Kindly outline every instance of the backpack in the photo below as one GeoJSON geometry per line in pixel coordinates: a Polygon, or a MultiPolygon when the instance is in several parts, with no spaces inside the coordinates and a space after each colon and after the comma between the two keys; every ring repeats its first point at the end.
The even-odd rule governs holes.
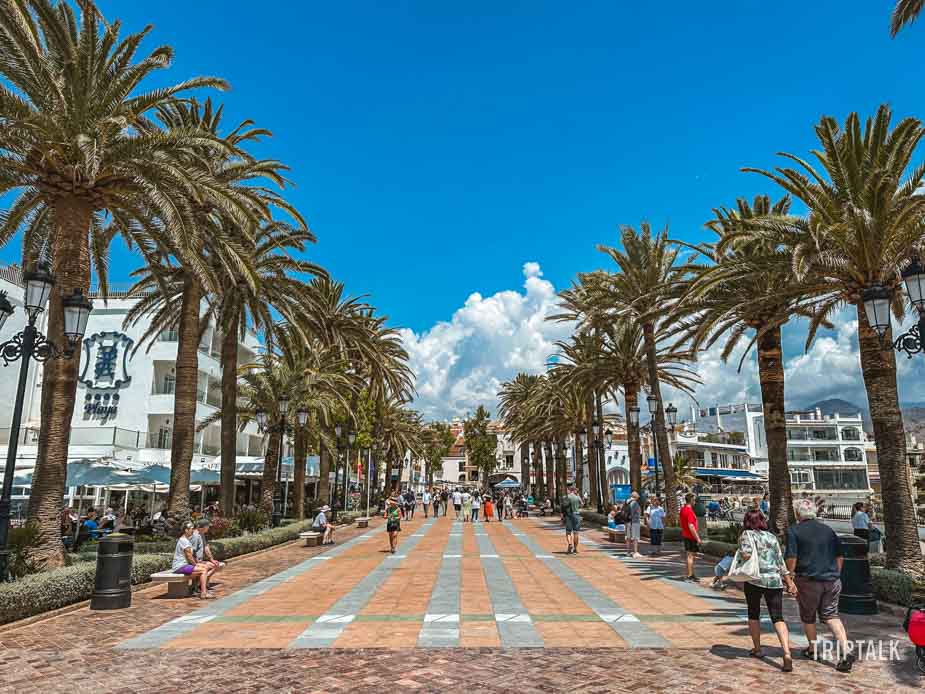
{"type": "Polygon", "coordinates": [[[621,508],[619,508],[615,516],[615,522],[619,525],[628,523],[630,519],[629,503],[625,503],[621,508]]]}
{"type": "Polygon", "coordinates": [[[561,503],[560,506],[560,513],[564,515],[570,513],[570,505],[566,497],[561,503]]]}

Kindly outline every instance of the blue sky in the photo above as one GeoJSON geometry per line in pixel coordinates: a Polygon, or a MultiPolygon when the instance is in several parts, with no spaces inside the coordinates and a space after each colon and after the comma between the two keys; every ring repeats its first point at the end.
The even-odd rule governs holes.
{"type": "MultiPolygon", "coordinates": [[[[475,292],[489,298],[510,290],[526,297],[524,262],[538,263],[544,280],[561,289],[579,272],[605,264],[594,245],[615,242],[617,225],[647,219],[657,226],[670,222],[674,236],[697,241],[711,208],[770,188],[760,177],[738,172],[742,165],[772,166],[778,149],[804,154],[813,144],[813,125],[822,114],[873,113],[880,102],[890,102],[898,116],[925,114],[921,55],[925,26],[914,25],[892,41],[887,28],[892,1],[801,0],[650,3],[598,2],[240,2],[134,3],[99,0],[105,14],[132,29],[154,23],[152,46],[163,41],[177,49],[174,66],[161,79],[174,82],[195,74],[220,74],[234,89],[223,96],[228,124],[247,117],[275,132],[260,152],[291,165],[292,199],[309,219],[320,241],[310,254],[357,293],[369,293],[379,309],[420,338],[442,322],[451,322],[475,292]]],[[[18,248],[6,247],[1,259],[17,260],[18,248]]]]}

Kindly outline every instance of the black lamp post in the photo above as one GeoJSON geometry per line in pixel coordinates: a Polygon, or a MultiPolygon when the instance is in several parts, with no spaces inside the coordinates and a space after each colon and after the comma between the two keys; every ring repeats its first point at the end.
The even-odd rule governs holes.
{"type": "Polygon", "coordinates": [[[601,464],[603,453],[603,443],[600,436],[601,432],[601,426],[599,420],[592,420],[592,427],[591,434],[593,438],[593,442],[591,446],[595,452],[595,456],[594,465],[596,465],[596,475],[598,479],[598,489],[595,495],[598,499],[598,512],[603,512],[603,505],[605,494],[606,484],[605,480],[601,479],[601,464]]]}
{"type": "Polygon", "coordinates": [[[346,454],[344,470],[344,511],[348,511],[348,500],[350,495],[349,482],[351,462],[351,449],[355,442],[356,438],[356,433],[352,430],[350,430],[347,435],[347,439],[346,454]]]}
{"type": "MultiPolygon", "coordinates": [[[[639,422],[640,408],[636,405],[631,407],[627,408],[627,417],[630,428],[636,432],[636,436],[639,437],[639,422]]],[[[642,483],[641,478],[640,480],[640,486],[642,483]]],[[[629,445],[632,445],[631,441],[629,445]]]]}
{"type": "MultiPolygon", "coordinates": [[[[24,329],[9,340],[0,345],[0,356],[6,366],[21,359],[17,390],[10,430],[7,458],[4,473],[2,493],[0,497],[0,582],[6,581],[8,576],[8,551],[7,547],[12,501],[12,490],[27,378],[30,359],[42,363],[50,359],[72,359],[77,352],[77,345],[84,336],[92,304],[79,289],[75,289],[72,295],[63,299],[64,324],[63,331],[67,343],[62,347],[47,339],[35,326],[38,316],[44,311],[55,282],[54,278],[46,266],[42,265],[33,271],[25,272],[23,278],[25,282],[24,305],[28,321],[24,329]]],[[[0,292],[0,329],[14,312],[14,308],[7,298],[5,292],[0,292]]]]}
{"type": "Polygon", "coordinates": [[[650,427],[652,434],[653,447],[655,467],[655,495],[657,499],[660,496],[659,461],[659,456],[657,436],[655,425],[655,415],[660,404],[659,398],[653,394],[647,395],[647,404],[650,416],[650,427]]]}
{"type": "MultiPolygon", "coordinates": [[[[908,331],[899,335],[890,346],[897,351],[904,352],[910,358],[916,354],[925,353],[925,267],[918,258],[914,258],[901,274],[909,300],[918,313],[918,323],[908,331]]],[[[882,341],[891,325],[891,307],[893,296],[891,289],[879,284],[863,289],[862,296],[866,315],[869,323],[882,341]]]]}

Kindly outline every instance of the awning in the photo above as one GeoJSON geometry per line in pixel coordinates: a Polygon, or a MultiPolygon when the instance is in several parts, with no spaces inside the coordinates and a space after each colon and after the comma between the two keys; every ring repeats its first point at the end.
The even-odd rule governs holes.
{"type": "Polygon", "coordinates": [[[515,480],[511,479],[507,479],[503,481],[492,486],[496,488],[507,489],[511,489],[518,488],[522,485],[515,480]]]}
{"type": "Polygon", "coordinates": [[[706,468],[695,468],[695,475],[698,477],[720,477],[728,479],[745,480],[756,480],[765,481],[764,477],[758,474],[749,471],[736,469],[706,468]]]}

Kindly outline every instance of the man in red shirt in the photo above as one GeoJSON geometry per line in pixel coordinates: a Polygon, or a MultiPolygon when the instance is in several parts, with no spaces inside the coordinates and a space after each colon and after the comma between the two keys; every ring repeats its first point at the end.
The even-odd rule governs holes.
{"type": "Polygon", "coordinates": [[[685,503],[680,512],[680,523],[683,542],[686,555],[686,565],[687,571],[686,580],[696,582],[697,580],[694,574],[694,562],[701,542],[698,531],[698,525],[696,516],[692,506],[695,496],[694,494],[690,493],[685,495],[685,503]]]}

